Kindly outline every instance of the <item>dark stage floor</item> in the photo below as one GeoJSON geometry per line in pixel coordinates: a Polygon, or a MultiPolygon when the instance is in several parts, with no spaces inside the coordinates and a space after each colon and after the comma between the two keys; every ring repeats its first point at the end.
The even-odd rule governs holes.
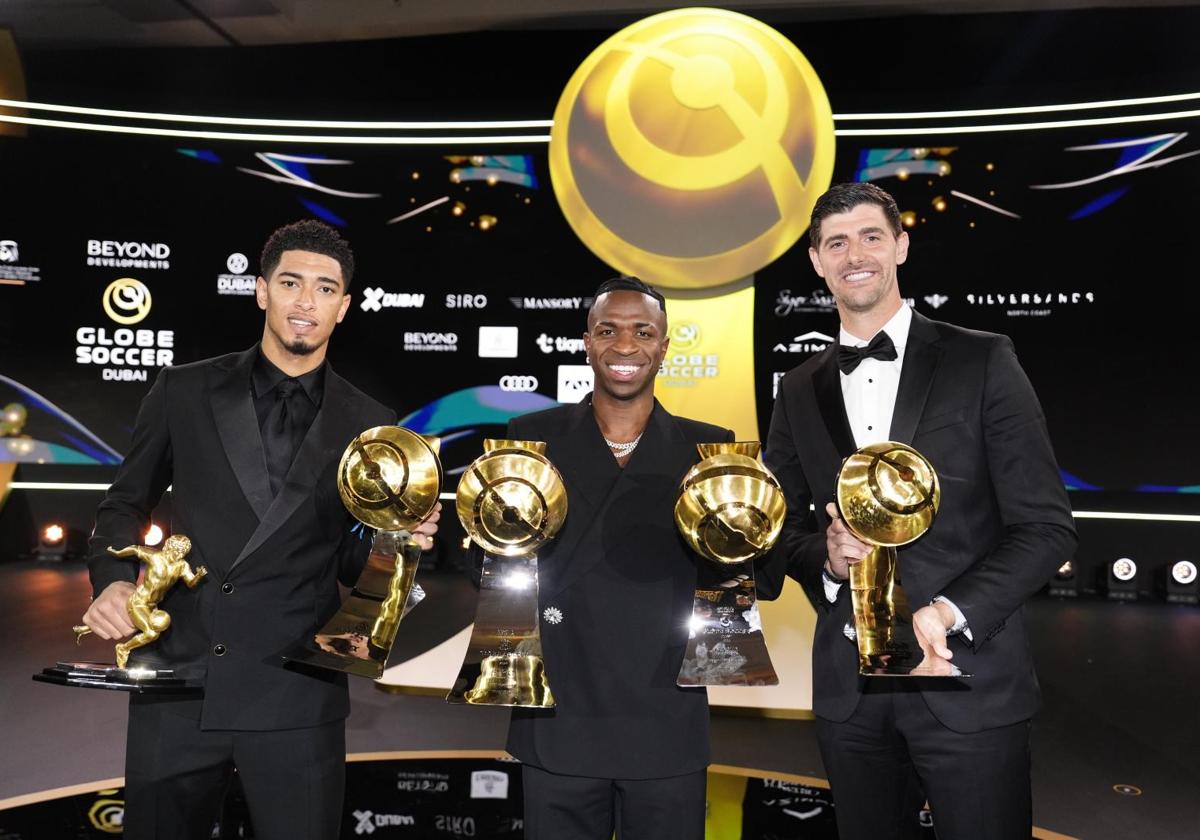
{"type": "MultiPolygon", "coordinates": [[[[1173,840],[1200,836],[1200,678],[1200,609],[1152,603],[1120,604],[1091,599],[1076,602],[1038,599],[1028,609],[1045,703],[1033,729],[1035,823],[1042,829],[1082,838],[1161,838],[1173,840]],[[1140,796],[1115,791],[1122,784],[1140,789],[1140,796]]],[[[40,791],[117,778],[122,775],[126,697],[115,693],[62,688],[33,682],[30,675],[62,658],[111,659],[111,650],[95,641],[76,651],[69,632],[88,600],[86,574],[81,566],[43,567],[25,562],[0,562],[0,635],[5,645],[0,675],[0,800],[40,791]]],[[[505,710],[446,705],[437,697],[386,694],[362,679],[352,679],[353,712],[348,725],[348,748],[353,753],[429,750],[502,749],[507,718],[505,710]]],[[[713,758],[716,763],[823,778],[811,721],[754,718],[717,713],[713,721],[713,758]]],[[[473,590],[457,575],[421,572],[431,597],[406,620],[403,630],[416,650],[421,640],[441,638],[472,611],[473,590]]]]}

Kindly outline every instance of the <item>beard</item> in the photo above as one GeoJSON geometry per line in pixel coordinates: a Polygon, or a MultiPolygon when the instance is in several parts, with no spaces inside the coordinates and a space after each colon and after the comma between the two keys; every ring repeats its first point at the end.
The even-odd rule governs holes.
{"type": "Polygon", "coordinates": [[[291,354],[299,356],[306,356],[311,354],[317,350],[320,345],[307,343],[303,338],[296,338],[289,341],[284,339],[273,327],[269,327],[272,334],[281,347],[291,354]]]}
{"type": "Polygon", "coordinates": [[[297,339],[292,342],[283,345],[288,352],[294,355],[303,356],[313,353],[317,348],[316,344],[310,345],[301,339],[297,339]]]}

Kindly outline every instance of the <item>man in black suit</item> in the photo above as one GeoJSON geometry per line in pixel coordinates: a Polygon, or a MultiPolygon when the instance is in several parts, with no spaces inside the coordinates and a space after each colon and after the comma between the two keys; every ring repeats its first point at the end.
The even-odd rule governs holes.
{"type": "Polygon", "coordinates": [[[681,479],[699,459],[696,443],[733,440],[730,430],[670,415],[653,397],[655,378],[669,343],[663,295],[632,277],[606,281],[596,292],[584,340],[596,387],[581,403],[516,418],[509,423],[508,438],[547,441],[547,455],[564,477],[568,500],[568,520],[556,539],[539,556],[541,634],[547,678],[557,703],[553,710],[514,709],[507,750],[522,762],[527,840],[610,840],[615,832],[621,840],[698,840],[704,836],[706,769],[709,762],[708,710],[705,689],[683,689],[675,685],[687,640],[699,560],[686,547],[674,524],[673,509],[681,479]]]}
{"type": "MultiPolygon", "coordinates": [[[[275,231],[265,245],[255,295],[266,316],[261,343],[241,352],[162,370],[140,407],[129,452],[97,513],[89,560],[94,599],[82,620],[102,639],[120,639],[134,631],[125,608],[138,575],[137,562],[112,556],[106,549],[140,543],[150,514],[169,485],[173,488],[171,530],[191,538],[190,564],[206,566],[208,577],[193,588],[174,587],[160,605],[173,619],[171,628],[155,644],[135,651],[130,665],[171,668],[204,688],[203,699],[131,698],[126,759],[126,838],[208,838],[235,766],[240,774],[257,837],[326,840],[339,834],[344,784],[344,721],[350,707],[344,675],[281,667],[280,651],[321,626],[339,606],[338,580],[353,584],[365,561],[369,540],[350,531],[354,523],[339,500],[335,470],[345,446],[363,429],[395,422],[395,413],[360,392],[335,373],[325,360],[330,334],[347,313],[354,262],[349,246],[332,227],[304,220],[275,231]]],[[[437,515],[421,527],[422,539],[431,542],[437,515]]]]}
{"type": "MultiPolygon", "coordinates": [[[[846,840],[914,836],[922,787],[941,840],[1029,839],[1031,832],[1029,729],[1039,698],[1021,607],[1071,555],[1076,541],[1070,507],[1057,469],[1039,403],[1008,338],[931,321],[902,303],[896,268],[906,260],[909,243],[892,196],[870,183],[836,185],[817,201],[812,215],[809,257],[837,301],[841,325],[838,343],[784,376],[775,405],[765,458],[785,488],[789,511],[782,542],[788,573],[801,583],[817,612],[813,659],[813,701],[820,745],[835,800],[840,837],[846,840]],[[848,638],[852,617],[847,569],[870,550],[848,532],[833,502],[836,475],[844,458],[863,445],[884,440],[907,442],[929,459],[942,481],[941,509],[929,533],[899,552],[899,566],[920,643],[928,660],[948,670],[952,660],[970,679],[859,678],[856,644],[848,638]]],[[[769,588],[770,572],[759,575],[760,584],[769,588]]]]}

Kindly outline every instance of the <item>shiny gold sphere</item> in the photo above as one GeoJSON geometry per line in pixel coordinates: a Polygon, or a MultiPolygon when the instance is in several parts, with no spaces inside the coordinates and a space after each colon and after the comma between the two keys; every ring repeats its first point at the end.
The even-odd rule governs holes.
{"type": "Polygon", "coordinates": [[[474,461],[463,474],[456,493],[456,508],[461,523],[472,539],[490,554],[509,557],[530,554],[556,535],[565,520],[567,511],[567,495],[561,476],[545,455],[546,444],[542,442],[499,440],[485,440],[485,453],[474,461]]]}
{"type": "Polygon", "coordinates": [[[777,479],[757,458],[760,445],[756,443],[702,444],[700,449],[703,460],[692,468],[683,479],[674,513],[676,524],[684,538],[696,552],[713,561],[728,564],[743,563],[765,554],[778,539],[786,511],[786,503],[777,479]]]}
{"type": "Polygon", "coordinates": [[[366,430],[355,438],[344,452],[338,468],[338,491],[347,510],[360,521],[373,528],[390,531],[411,530],[431,514],[438,500],[442,481],[442,470],[436,449],[436,438],[432,443],[420,435],[400,426],[380,426],[366,430]]]}
{"type": "Polygon", "coordinates": [[[838,475],[836,488],[837,502],[846,525],[854,535],[865,542],[881,546],[901,546],[916,540],[930,527],[940,504],[940,486],[933,465],[915,449],[902,443],[887,441],[863,447],[846,459],[838,475]]]}

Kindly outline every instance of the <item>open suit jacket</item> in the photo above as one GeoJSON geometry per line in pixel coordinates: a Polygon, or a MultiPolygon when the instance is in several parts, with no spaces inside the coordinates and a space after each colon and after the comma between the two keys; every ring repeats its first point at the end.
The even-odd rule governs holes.
{"type": "MultiPolygon", "coordinates": [[[[964,329],[914,314],[904,355],[889,439],[909,444],[929,459],[941,481],[941,507],[929,532],[898,552],[901,583],[914,610],[943,594],[965,614],[974,641],[957,634],[948,640],[955,662],[971,678],[923,680],[920,685],[930,710],[947,728],[971,733],[1029,719],[1040,702],[1021,605],[1072,555],[1076,540],[1069,503],[1054,459],[1040,405],[1007,337],[964,329]]],[[[857,674],[857,647],[842,634],[852,617],[849,586],[842,586],[833,605],[825,597],[821,573],[826,557],[827,503],[835,500],[835,479],[843,459],[856,449],[844,406],[834,345],[784,376],[774,408],[765,458],[785,489],[789,509],[779,556],[786,561],[758,574],[761,589],[779,588],[784,568],[800,582],[817,611],[813,658],[813,702],[816,715],[838,722],[849,719],[858,704],[863,681],[857,674]]]]}
{"type": "Polygon", "coordinates": [[[511,420],[508,438],[546,441],[547,456],[564,477],[569,509],[563,529],[539,554],[539,614],[546,674],[557,705],[553,710],[514,709],[507,750],[523,762],[559,774],[618,779],[664,778],[701,770],[709,761],[708,707],[705,689],[684,689],[675,685],[687,640],[700,558],[687,548],[674,523],[673,510],[682,477],[700,459],[695,444],[733,440],[732,431],[670,415],[657,401],[637,449],[623,469],[617,465],[594,419],[589,397],[579,404],[551,409],[511,420]]]}
{"type": "Polygon", "coordinates": [[[159,606],[171,615],[171,626],[157,641],[132,653],[131,664],[174,668],[182,677],[203,682],[204,696],[200,721],[203,729],[264,730],[309,727],[348,715],[346,677],[332,672],[304,671],[281,667],[280,651],[317,630],[339,607],[338,578],[352,584],[366,559],[367,541],[351,533],[353,522],[340,501],[336,484],[336,467],[346,445],[366,427],[395,423],[395,414],[358,391],[327,366],[323,400],[277,495],[272,498],[260,432],[251,396],[251,372],[258,346],[250,350],[162,370],[140,407],[130,449],[98,512],[88,561],[95,595],[115,580],[136,581],[137,563],[108,555],[104,549],[139,543],[150,513],[169,484],[173,487],[171,531],[191,538],[190,565],[205,565],[209,574],[192,590],[178,583],[159,606]]]}

